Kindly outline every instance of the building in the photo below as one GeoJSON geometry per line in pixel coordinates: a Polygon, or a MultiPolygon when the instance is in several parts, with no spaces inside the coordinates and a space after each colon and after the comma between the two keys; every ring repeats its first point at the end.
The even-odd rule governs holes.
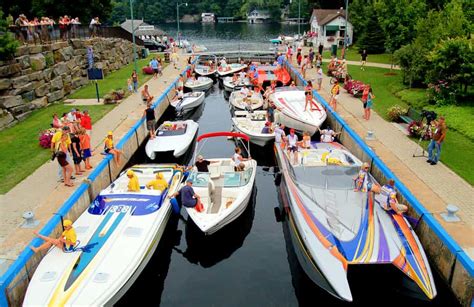
{"type": "Polygon", "coordinates": [[[268,11],[264,10],[261,10],[255,9],[251,11],[247,16],[248,23],[254,24],[255,23],[262,23],[269,22],[271,18],[270,14],[268,11]]]}
{"type": "Polygon", "coordinates": [[[215,23],[215,15],[212,13],[202,13],[201,16],[201,22],[204,23],[215,23]]]}
{"type": "MultiPolygon", "coordinates": [[[[152,25],[147,24],[147,23],[142,20],[133,20],[133,27],[135,30],[135,36],[140,38],[143,39],[156,39],[166,34],[165,33],[165,32],[160,29],[159,29],[152,25]]],[[[125,30],[130,33],[132,33],[132,21],[131,19],[127,19],[119,26],[125,30]]]]}
{"type": "MultiPolygon", "coordinates": [[[[342,8],[337,10],[331,9],[314,9],[310,21],[310,31],[314,33],[312,40],[314,46],[318,46],[321,44],[327,49],[333,45],[344,46],[344,39],[346,32],[346,25],[345,12],[342,8]]],[[[353,27],[349,20],[347,23],[347,45],[351,45],[353,40],[353,27]]]]}

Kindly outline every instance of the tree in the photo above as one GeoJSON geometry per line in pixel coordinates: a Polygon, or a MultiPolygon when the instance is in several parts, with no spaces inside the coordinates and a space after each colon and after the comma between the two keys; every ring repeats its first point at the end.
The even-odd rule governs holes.
{"type": "Polygon", "coordinates": [[[369,20],[373,19],[373,4],[371,0],[353,0],[350,4],[348,9],[349,19],[353,26],[354,41],[357,42],[364,31],[369,20]]]}
{"type": "Polygon", "coordinates": [[[31,0],[31,15],[27,17],[31,19],[34,16],[49,16],[55,18],[66,15],[74,17],[79,17],[82,22],[89,22],[94,17],[99,17],[101,21],[107,19],[112,10],[111,0],[76,0],[72,1],[56,0],[31,0]]]}
{"type": "Polygon", "coordinates": [[[11,58],[14,54],[16,50],[19,45],[19,43],[8,30],[8,25],[7,20],[3,18],[3,12],[4,11],[0,10],[0,60],[3,60],[11,58]]]}
{"type": "Polygon", "coordinates": [[[373,18],[369,18],[367,23],[365,25],[362,33],[359,38],[357,45],[359,47],[359,51],[365,49],[368,53],[375,54],[383,53],[385,50],[384,41],[385,43],[385,35],[375,15],[373,18]]]}
{"type": "Polygon", "coordinates": [[[424,77],[429,66],[426,56],[427,52],[426,48],[416,43],[412,43],[402,47],[393,54],[402,71],[403,82],[411,87],[422,84],[425,79],[424,77]]]}

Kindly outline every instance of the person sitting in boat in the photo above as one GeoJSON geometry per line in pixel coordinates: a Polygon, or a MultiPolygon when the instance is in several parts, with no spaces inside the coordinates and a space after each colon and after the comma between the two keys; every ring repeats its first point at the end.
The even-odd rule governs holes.
{"type": "Polygon", "coordinates": [[[173,101],[179,101],[183,99],[184,98],[184,94],[183,87],[178,87],[176,91],[176,93],[174,97],[173,96],[173,101]]]}
{"type": "Polygon", "coordinates": [[[286,134],[284,130],[285,128],[286,127],[282,124],[277,124],[277,125],[274,132],[275,132],[275,143],[278,144],[283,144],[284,146],[284,137],[286,137],[286,134]]]}
{"type": "Polygon", "coordinates": [[[272,80],[271,83],[270,87],[271,85],[271,89],[274,93],[275,92],[277,85],[276,80],[272,80]]]}
{"type": "Polygon", "coordinates": [[[305,131],[304,133],[303,131],[303,136],[301,144],[301,147],[305,149],[311,149],[311,137],[309,133],[310,132],[305,131]]]}
{"type": "Polygon", "coordinates": [[[191,83],[195,83],[196,79],[197,81],[196,74],[194,73],[190,76],[189,81],[190,79],[191,83]]]}
{"type": "Polygon", "coordinates": [[[195,193],[192,187],[193,182],[192,178],[188,178],[186,181],[186,185],[185,186],[181,188],[181,190],[167,197],[172,198],[173,198],[179,195],[181,200],[181,204],[186,207],[191,208],[195,208],[197,212],[202,212],[204,209],[199,195],[195,193]]]}
{"type": "Polygon", "coordinates": [[[261,133],[264,134],[269,134],[273,133],[272,124],[271,122],[267,121],[266,123],[265,121],[265,125],[262,129],[261,133]]]}
{"type": "Polygon", "coordinates": [[[244,97],[248,97],[250,93],[250,91],[247,87],[246,85],[243,85],[241,89],[240,90],[241,95],[244,97]]]}
{"type": "Polygon", "coordinates": [[[296,165],[298,164],[298,144],[299,142],[298,137],[295,133],[295,129],[291,128],[290,130],[290,134],[287,136],[288,144],[287,148],[288,152],[288,156],[290,156],[292,152],[293,154],[293,164],[296,165]]]}
{"type": "Polygon", "coordinates": [[[239,77],[237,73],[234,73],[232,79],[232,84],[236,85],[238,84],[240,80],[239,81],[239,77]]]}
{"type": "Polygon", "coordinates": [[[294,81],[291,81],[290,86],[290,88],[296,88],[296,85],[294,81]]]}
{"type": "Polygon", "coordinates": [[[224,57],[220,60],[220,64],[219,62],[221,70],[225,71],[228,67],[230,70],[230,66],[229,68],[228,65],[226,61],[226,58],[224,57]]]}
{"type": "Polygon", "coordinates": [[[354,192],[366,192],[367,190],[367,183],[366,181],[368,177],[369,164],[366,162],[365,161],[362,165],[360,170],[357,176],[354,180],[355,181],[355,185],[354,192]]]}
{"type": "Polygon", "coordinates": [[[327,125],[326,129],[321,130],[318,126],[318,129],[320,133],[320,142],[326,143],[330,143],[334,141],[336,135],[337,136],[341,132],[335,132],[328,126],[327,125]]]}
{"type": "Polygon", "coordinates": [[[128,170],[126,175],[129,179],[129,181],[127,187],[127,191],[130,192],[140,192],[140,188],[139,181],[137,176],[134,172],[133,170],[128,170]]]}
{"type": "Polygon", "coordinates": [[[247,161],[251,160],[251,159],[250,155],[249,158],[243,158],[241,154],[241,150],[239,147],[235,147],[235,152],[232,158],[232,159],[234,162],[234,169],[236,172],[239,171],[244,171],[245,167],[245,165],[243,162],[243,161],[247,161]]]}
{"type": "Polygon", "coordinates": [[[150,181],[146,184],[146,187],[147,189],[158,190],[162,192],[166,189],[168,188],[168,183],[164,178],[163,174],[160,172],[159,171],[156,175],[156,179],[154,179],[150,181]]]}
{"type": "Polygon", "coordinates": [[[213,163],[217,163],[220,161],[213,161],[205,160],[202,155],[198,155],[197,158],[197,162],[196,160],[195,165],[196,167],[198,172],[209,172],[208,166],[213,163]]]}
{"type": "Polygon", "coordinates": [[[64,230],[59,238],[57,239],[41,235],[36,231],[33,232],[36,236],[45,241],[43,244],[38,247],[30,246],[30,248],[33,252],[37,253],[37,252],[49,249],[53,245],[59,248],[65,252],[69,252],[73,251],[75,246],[77,242],[77,236],[75,231],[72,225],[72,220],[63,220],[63,226],[64,230]]]}
{"type": "Polygon", "coordinates": [[[266,118],[267,122],[273,123],[275,121],[274,108],[276,107],[271,102],[266,111],[266,118]]]}
{"type": "Polygon", "coordinates": [[[405,213],[408,209],[407,205],[400,204],[397,199],[397,194],[394,187],[395,183],[394,179],[390,179],[387,184],[386,184],[381,188],[380,193],[383,199],[383,201],[380,205],[386,210],[394,210],[397,214],[401,214],[405,213]]]}

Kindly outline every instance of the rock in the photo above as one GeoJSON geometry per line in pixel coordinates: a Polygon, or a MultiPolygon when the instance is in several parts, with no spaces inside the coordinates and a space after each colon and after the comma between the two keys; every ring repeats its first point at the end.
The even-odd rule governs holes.
{"type": "Polygon", "coordinates": [[[40,86],[35,89],[35,95],[38,97],[46,96],[49,93],[50,89],[50,85],[48,84],[43,84],[45,85],[40,86]]]}
{"type": "Polygon", "coordinates": [[[72,86],[71,83],[64,83],[63,90],[64,90],[64,94],[66,95],[70,94],[72,90],[72,86]]]}
{"type": "Polygon", "coordinates": [[[52,51],[60,49],[62,45],[61,42],[55,42],[51,44],[51,50],[54,50],[52,51]]]}
{"type": "Polygon", "coordinates": [[[72,79],[71,75],[69,74],[65,75],[62,76],[63,83],[70,83],[72,79]]]}
{"type": "Polygon", "coordinates": [[[41,97],[41,98],[33,100],[30,104],[36,109],[42,108],[47,106],[48,102],[48,101],[47,97],[41,97]]]}
{"type": "MultiPolygon", "coordinates": [[[[73,68],[70,74],[72,75],[72,78],[76,78],[81,76],[81,68],[77,66],[73,68]]],[[[1,89],[1,85],[0,87],[1,89]]]]}
{"type": "Polygon", "coordinates": [[[23,104],[23,100],[22,100],[21,96],[0,96],[0,107],[1,107],[5,109],[10,108],[23,104]]]}
{"type": "Polygon", "coordinates": [[[43,78],[43,72],[41,71],[37,71],[35,72],[34,72],[28,75],[30,81],[35,81],[39,80],[43,78]]]}
{"type": "Polygon", "coordinates": [[[33,72],[34,71],[30,68],[26,68],[28,69],[25,69],[21,71],[21,75],[26,76],[27,76],[33,72]]]}
{"type": "Polygon", "coordinates": [[[31,68],[35,71],[39,71],[44,69],[46,66],[46,59],[43,54],[39,53],[31,56],[30,57],[31,68]]]}
{"type": "Polygon", "coordinates": [[[54,59],[54,55],[53,52],[49,51],[50,52],[46,52],[43,54],[45,58],[46,66],[47,67],[52,67],[55,63],[54,59]]]}
{"type": "Polygon", "coordinates": [[[53,73],[53,69],[52,68],[48,68],[48,69],[43,70],[43,77],[45,81],[50,81],[52,78],[53,73]]]}
{"type": "Polygon", "coordinates": [[[28,104],[24,104],[10,109],[9,111],[15,116],[20,115],[22,113],[24,113],[30,110],[28,104]]]}
{"type": "Polygon", "coordinates": [[[52,90],[58,90],[62,88],[63,86],[63,81],[61,77],[59,76],[50,81],[50,85],[52,90]]]}
{"type": "Polygon", "coordinates": [[[42,45],[30,45],[29,48],[29,53],[32,54],[36,54],[42,52],[42,45]]]}
{"type": "Polygon", "coordinates": [[[14,88],[20,88],[29,82],[29,77],[27,76],[21,76],[12,79],[12,83],[14,88]]]}
{"type": "Polygon", "coordinates": [[[52,48],[51,44],[44,44],[46,45],[42,45],[42,51],[44,52],[53,50],[52,49],[52,48]]]}
{"type": "Polygon", "coordinates": [[[79,39],[71,39],[71,42],[74,49],[84,48],[84,41],[79,39]]]}
{"type": "Polygon", "coordinates": [[[18,63],[14,63],[16,64],[12,64],[0,67],[0,78],[3,77],[5,77],[13,75],[21,71],[21,65],[18,63]]]}
{"type": "Polygon", "coordinates": [[[0,90],[3,90],[7,89],[11,86],[12,82],[10,79],[0,79],[0,90]]]}
{"type": "Polygon", "coordinates": [[[69,70],[71,70],[75,67],[77,66],[76,62],[73,58],[72,60],[69,60],[66,64],[69,70]]]}
{"type": "MultiPolygon", "coordinates": [[[[23,93],[33,91],[35,88],[35,82],[30,82],[26,84],[20,88],[18,89],[20,89],[20,93],[23,93]]],[[[30,100],[32,100],[31,98],[30,100]]]]}
{"type": "Polygon", "coordinates": [[[63,90],[59,90],[52,92],[48,94],[47,93],[48,103],[49,103],[62,99],[64,96],[64,94],[63,90]]]}
{"type": "Polygon", "coordinates": [[[75,50],[74,51],[74,55],[85,55],[87,54],[87,50],[85,49],[77,49],[75,50]]]}
{"type": "Polygon", "coordinates": [[[33,111],[30,111],[23,113],[17,116],[16,115],[16,119],[19,121],[22,121],[26,119],[30,114],[33,111]]]}
{"type": "Polygon", "coordinates": [[[53,68],[53,72],[54,76],[60,76],[66,73],[67,73],[68,69],[66,64],[64,63],[58,63],[60,64],[56,64],[53,68]]]}
{"type": "Polygon", "coordinates": [[[73,53],[74,51],[72,47],[70,46],[68,46],[68,47],[60,49],[59,52],[63,61],[68,61],[72,58],[74,54],[73,53]]]}
{"type": "Polygon", "coordinates": [[[71,85],[73,89],[76,89],[84,84],[82,82],[82,78],[79,78],[77,77],[73,79],[72,78],[71,85]]]}
{"type": "Polygon", "coordinates": [[[28,46],[24,45],[23,46],[19,46],[16,50],[15,55],[17,57],[25,55],[27,55],[29,51],[28,46]]]}
{"type": "Polygon", "coordinates": [[[32,90],[27,92],[26,92],[22,94],[22,99],[27,102],[29,102],[35,99],[36,98],[34,90],[32,90]]]}
{"type": "Polygon", "coordinates": [[[0,128],[4,128],[9,126],[15,119],[9,112],[5,112],[4,114],[0,114],[0,128]]]}
{"type": "Polygon", "coordinates": [[[16,60],[20,65],[22,69],[25,69],[30,67],[30,57],[26,55],[25,56],[17,57],[16,60]]]}

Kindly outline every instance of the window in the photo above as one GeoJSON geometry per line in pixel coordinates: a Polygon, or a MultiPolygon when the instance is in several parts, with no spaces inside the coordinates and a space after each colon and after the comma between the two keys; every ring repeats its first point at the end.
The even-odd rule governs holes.
{"type": "Polygon", "coordinates": [[[337,31],[333,30],[326,30],[326,36],[335,36],[337,31]]]}

